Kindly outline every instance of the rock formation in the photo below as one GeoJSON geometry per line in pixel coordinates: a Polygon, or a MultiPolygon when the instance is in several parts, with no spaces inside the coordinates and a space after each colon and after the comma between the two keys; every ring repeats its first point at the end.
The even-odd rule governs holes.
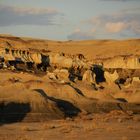
{"type": "Polygon", "coordinates": [[[55,80],[57,79],[67,81],[71,81],[75,82],[77,80],[81,80],[84,82],[91,84],[99,84],[103,82],[107,82],[110,86],[113,83],[118,84],[122,84],[126,85],[132,83],[132,78],[134,82],[135,81],[139,78],[139,74],[137,74],[140,69],[140,56],[136,55],[122,56],[117,56],[110,58],[94,60],[87,60],[83,54],[77,54],[73,55],[64,53],[54,53],[48,51],[48,53],[46,54],[41,53],[37,51],[28,49],[23,50],[19,49],[16,49],[11,46],[7,47],[1,47],[0,52],[0,68],[6,68],[14,70],[14,69],[19,70],[23,70],[23,66],[26,71],[41,71],[47,73],[48,77],[55,80]]]}

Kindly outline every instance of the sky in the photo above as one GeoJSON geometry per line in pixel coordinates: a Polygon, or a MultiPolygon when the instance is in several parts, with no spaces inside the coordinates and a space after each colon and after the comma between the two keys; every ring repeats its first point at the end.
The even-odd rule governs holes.
{"type": "Polygon", "coordinates": [[[0,34],[11,34],[17,36],[31,37],[55,40],[74,40],[107,39],[121,39],[136,38],[140,38],[140,0],[0,0],[0,34]]]}

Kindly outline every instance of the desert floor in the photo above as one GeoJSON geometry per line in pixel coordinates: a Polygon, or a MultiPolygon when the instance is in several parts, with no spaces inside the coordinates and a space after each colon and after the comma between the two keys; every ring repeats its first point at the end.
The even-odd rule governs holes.
{"type": "Polygon", "coordinates": [[[94,140],[92,139],[101,140],[139,140],[140,138],[140,132],[139,134],[140,126],[140,115],[135,115],[129,116],[127,115],[117,111],[113,111],[113,112],[105,114],[98,114],[82,115],[82,118],[78,118],[72,119],[68,118],[64,120],[60,120],[41,122],[24,123],[24,122],[20,123],[6,124],[0,126],[0,139],[3,140],[48,140],[46,139],[55,140],[62,140],[60,139],[72,140],[76,139],[83,140],[94,140]]]}

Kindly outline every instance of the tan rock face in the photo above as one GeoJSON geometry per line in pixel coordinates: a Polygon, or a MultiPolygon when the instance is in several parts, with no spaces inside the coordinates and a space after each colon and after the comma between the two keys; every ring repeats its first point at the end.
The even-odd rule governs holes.
{"type": "Polygon", "coordinates": [[[14,61],[19,60],[25,62],[31,62],[38,63],[36,64],[42,63],[41,57],[41,53],[38,53],[30,52],[26,50],[9,49],[5,48],[6,49],[2,49],[0,52],[0,54],[3,58],[4,56],[4,59],[8,61],[11,61],[16,60],[14,61]]]}
{"type": "Polygon", "coordinates": [[[87,72],[86,70],[83,76],[82,81],[90,83],[95,83],[95,75],[91,70],[87,70],[87,72]]]}
{"type": "Polygon", "coordinates": [[[60,54],[54,54],[56,55],[50,55],[49,57],[50,59],[50,63],[53,65],[57,66],[59,68],[68,68],[72,67],[72,61],[74,61],[70,58],[68,58],[60,54]]]}
{"type": "Polygon", "coordinates": [[[67,69],[63,69],[59,70],[60,69],[56,69],[54,72],[56,75],[58,79],[68,81],[69,79],[69,73],[67,69]]]}
{"type": "Polygon", "coordinates": [[[140,82],[140,77],[133,77],[132,82],[140,82]]]}
{"type": "Polygon", "coordinates": [[[140,56],[122,56],[124,57],[120,56],[116,56],[118,57],[111,58],[103,61],[103,64],[105,68],[112,68],[117,69],[115,68],[130,69],[140,69],[140,56]]]}
{"type": "Polygon", "coordinates": [[[118,72],[117,74],[116,69],[113,74],[112,72],[112,74],[106,71],[104,73],[105,78],[107,83],[110,84],[115,82],[119,77],[118,72]]]}

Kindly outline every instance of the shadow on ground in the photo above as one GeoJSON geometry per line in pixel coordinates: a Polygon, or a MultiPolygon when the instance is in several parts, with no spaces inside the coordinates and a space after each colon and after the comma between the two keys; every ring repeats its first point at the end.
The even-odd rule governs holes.
{"type": "Polygon", "coordinates": [[[29,111],[30,113],[31,108],[30,110],[30,104],[28,103],[20,103],[10,102],[8,103],[4,102],[0,102],[0,122],[1,124],[10,123],[19,122],[23,120],[27,114],[29,111]]]}
{"type": "Polygon", "coordinates": [[[71,103],[65,100],[59,99],[57,99],[53,97],[48,96],[42,89],[33,89],[36,91],[42,96],[46,99],[50,99],[52,101],[56,102],[57,105],[59,109],[63,112],[64,112],[65,116],[66,117],[70,117],[77,116],[80,111],[81,113],[80,109],[75,106],[71,103]]]}

